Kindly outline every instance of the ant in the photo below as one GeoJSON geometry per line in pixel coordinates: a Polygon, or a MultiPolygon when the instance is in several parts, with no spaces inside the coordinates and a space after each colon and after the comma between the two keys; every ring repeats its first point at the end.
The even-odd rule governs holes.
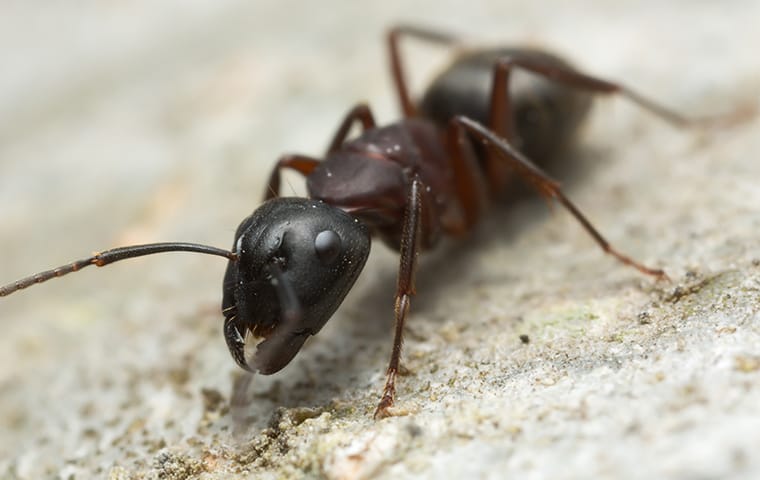
{"type": "Polygon", "coordinates": [[[399,45],[403,36],[451,47],[461,45],[454,36],[422,28],[398,26],[387,35],[392,75],[404,118],[385,126],[378,126],[368,105],[360,104],[350,110],[338,128],[322,160],[304,155],[284,155],[278,160],[269,177],[264,203],[239,224],[231,251],[193,243],[170,242],[128,246],[104,251],[89,257],[0,287],[0,297],[91,265],[104,266],[121,260],[170,251],[183,251],[221,256],[229,260],[223,283],[223,334],[234,361],[246,371],[268,375],[279,371],[293,359],[309,336],[317,334],[345,298],[366,263],[373,234],[400,253],[396,292],[394,338],[384,389],[374,416],[379,419],[393,414],[396,378],[399,368],[404,327],[415,285],[416,260],[420,252],[434,247],[443,235],[456,236],[470,232],[489,205],[517,178],[566,208],[607,254],[655,279],[667,278],[662,269],[645,266],[613,247],[539,166],[562,152],[589,111],[593,95],[620,95],[673,125],[684,127],[736,121],[737,116],[688,119],[619,84],[582,73],[551,53],[523,48],[464,49],[432,83],[418,103],[410,100],[399,45]],[[305,177],[309,198],[279,196],[281,170],[292,169],[305,177]],[[260,340],[252,356],[245,355],[247,334],[260,340]],[[348,137],[357,122],[362,132],[352,140],[348,137]]]}

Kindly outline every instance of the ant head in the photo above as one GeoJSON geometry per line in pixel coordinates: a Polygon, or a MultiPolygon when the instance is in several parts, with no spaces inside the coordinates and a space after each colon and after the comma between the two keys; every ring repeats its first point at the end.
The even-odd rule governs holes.
{"type": "Polygon", "coordinates": [[[244,369],[265,374],[275,373],[289,363],[299,351],[308,336],[316,334],[337,309],[361,272],[370,250],[370,233],[362,223],[342,210],[319,201],[303,198],[276,198],[265,203],[241,223],[236,231],[233,249],[238,259],[229,262],[224,281],[222,306],[225,317],[225,338],[234,359],[244,369]],[[244,338],[249,331],[255,337],[263,337],[250,361],[244,355],[244,338]]]}

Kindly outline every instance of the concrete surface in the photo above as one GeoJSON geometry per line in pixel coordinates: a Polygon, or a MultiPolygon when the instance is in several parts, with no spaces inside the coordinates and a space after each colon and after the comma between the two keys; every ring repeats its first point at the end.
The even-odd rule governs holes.
{"type": "MultiPolygon", "coordinates": [[[[372,421],[391,344],[391,319],[396,257],[377,244],[361,279],[336,316],[290,367],[274,377],[253,379],[253,404],[234,420],[228,407],[237,371],[223,343],[219,307],[223,261],[185,254],[166,255],[83,272],[0,300],[0,478],[631,478],[720,479],[760,477],[760,207],[759,120],[724,131],[679,131],[616,99],[599,102],[577,150],[568,154],[566,190],[616,246],[648,263],[665,267],[673,282],[657,283],[603,255],[567,214],[533,199],[497,211],[467,241],[453,242],[423,260],[407,335],[398,406],[409,415],[372,421]]],[[[383,123],[398,116],[385,63],[382,32],[398,19],[446,28],[483,41],[522,42],[549,47],[587,70],[621,80],[687,114],[709,114],[759,102],[760,2],[535,1],[445,2],[249,2],[227,0],[40,4],[12,1],[0,17],[3,72],[0,83],[0,284],[115,245],[178,239],[229,247],[237,223],[257,205],[267,170],[282,152],[321,153],[343,112],[359,100],[369,100],[383,123]]],[[[440,57],[414,48],[415,82],[421,86],[440,57]]]]}

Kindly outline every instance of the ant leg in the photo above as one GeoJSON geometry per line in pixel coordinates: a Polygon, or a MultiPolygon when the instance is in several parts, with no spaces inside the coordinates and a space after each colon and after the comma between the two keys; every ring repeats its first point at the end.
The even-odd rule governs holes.
{"type": "Polygon", "coordinates": [[[511,97],[509,90],[509,85],[512,69],[515,65],[515,61],[510,58],[504,58],[497,61],[494,66],[489,115],[489,126],[492,131],[505,139],[513,145],[516,141],[516,135],[514,127],[514,120],[512,112],[511,97]]]}
{"type": "Polygon", "coordinates": [[[408,118],[416,116],[417,110],[415,105],[410,96],[402,64],[399,46],[400,37],[403,35],[434,43],[446,45],[451,45],[459,42],[454,36],[439,32],[417,27],[399,25],[391,29],[387,37],[388,46],[390,54],[391,68],[394,83],[399,99],[400,104],[404,117],[408,118]]]}
{"type": "MultiPolygon", "coordinates": [[[[505,139],[511,144],[516,144],[517,140],[514,125],[509,84],[514,61],[510,58],[504,58],[497,61],[494,66],[489,114],[489,128],[496,134],[505,139]]],[[[501,191],[511,177],[511,173],[507,165],[496,158],[493,151],[489,150],[485,156],[485,166],[492,192],[501,191]]]]}
{"type": "MultiPolygon", "coordinates": [[[[519,146],[515,130],[509,87],[512,70],[519,68],[569,87],[595,94],[618,94],[671,124],[680,127],[717,126],[729,126],[747,119],[755,113],[754,107],[744,108],[725,115],[691,118],[682,115],[622,85],[578,72],[565,66],[522,58],[503,57],[495,62],[493,69],[493,76],[489,116],[489,127],[493,132],[507,140],[510,144],[519,146]]],[[[494,157],[492,151],[486,157],[486,170],[491,183],[492,191],[501,191],[511,176],[505,165],[494,157]]]]}
{"type": "Polygon", "coordinates": [[[403,330],[406,318],[410,305],[410,297],[415,293],[414,278],[417,257],[420,249],[420,227],[422,220],[422,193],[425,187],[416,173],[409,188],[407,207],[405,214],[401,240],[400,257],[400,262],[395,300],[395,320],[393,348],[386,374],[386,382],[381,399],[374,414],[374,419],[379,419],[394,415],[391,410],[395,400],[395,382],[399,367],[403,338],[403,330]]]}
{"type": "Polygon", "coordinates": [[[537,190],[543,197],[555,199],[569,211],[605,252],[613,256],[623,263],[633,267],[643,273],[657,277],[658,279],[667,277],[663,270],[648,267],[623,254],[613,247],[596,229],[574,204],[562,192],[558,183],[552,179],[504,139],[480,124],[466,117],[458,116],[452,121],[459,124],[471,134],[483,142],[489,144],[498,155],[506,162],[510,164],[523,179],[537,190]]]}
{"type": "Polygon", "coordinates": [[[578,72],[568,67],[525,59],[507,58],[498,61],[494,67],[494,80],[492,102],[496,102],[498,96],[505,106],[492,103],[490,120],[495,131],[509,140],[515,140],[511,116],[502,114],[509,108],[508,93],[506,86],[509,80],[509,73],[512,68],[520,68],[573,88],[597,94],[620,95],[667,122],[678,127],[709,127],[730,126],[748,119],[755,114],[754,107],[745,107],[726,114],[701,117],[687,117],[644,96],[623,85],[578,72]],[[497,113],[502,113],[497,119],[497,113]]]}
{"type": "MultiPolygon", "coordinates": [[[[280,192],[280,170],[284,168],[290,168],[305,176],[311,174],[320,161],[312,157],[298,154],[283,155],[272,170],[270,174],[264,199],[265,201],[279,196],[280,192]]],[[[376,124],[372,113],[368,105],[364,104],[359,104],[350,110],[345,117],[333,138],[328,149],[328,154],[333,152],[339,148],[343,143],[355,121],[360,121],[364,130],[374,128],[376,124]]]]}
{"type": "Polygon", "coordinates": [[[334,136],[331,142],[327,152],[329,154],[339,149],[345,141],[355,121],[360,121],[362,125],[363,131],[373,128],[377,125],[368,104],[361,103],[351,109],[344,119],[334,136]]]}
{"type": "Polygon", "coordinates": [[[446,134],[446,146],[449,153],[449,160],[455,182],[456,194],[461,210],[458,221],[446,222],[446,215],[442,218],[442,223],[449,233],[460,234],[467,232],[476,224],[481,214],[485,209],[488,203],[488,185],[478,161],[470,140],[462,126],[455,122],[450,122],[446,134]]]}
{"type": "Polygon", "coordinates": [[[290,168],[305,176],[309,175],[320,162],[317,159],[303,155],[295,154],[281,156],[270,174],[264,198],[264,201],[280,196],[280,170],[284,168],[290,168]]]}

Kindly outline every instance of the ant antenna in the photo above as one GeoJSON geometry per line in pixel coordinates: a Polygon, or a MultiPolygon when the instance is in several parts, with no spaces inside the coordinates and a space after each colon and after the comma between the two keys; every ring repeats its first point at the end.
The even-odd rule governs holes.
{"type": "Polygon", "coordinates": [[[200,244],[179,242],[164,242],[120,247],[96,253],[90,257],[67,264],[54,269],[41,272],[21,279],[4,286],[0,287],[0,298],[33,285],[74,272],[91,265],[101,267],[122,260],[164,252],[183,251],[221,256],[235,262],[238,258],[237,253],[214,247],[200,244]]]}

